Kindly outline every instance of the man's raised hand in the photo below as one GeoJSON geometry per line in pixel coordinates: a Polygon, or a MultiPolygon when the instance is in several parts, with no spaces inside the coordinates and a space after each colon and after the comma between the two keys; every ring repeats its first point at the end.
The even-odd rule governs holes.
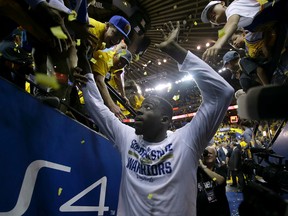
{"type": "Polygon", "coordinates": [[[155,46],[159,49],[163,51],[173,42],[177,42],[178,37],[180,30],[180,23],[178,20],[176,24],[176,29],[173,25],[171,21],[169,21],[167,25],[167,23],[164,24],[165,29],[161,29],[161,32],[164,38],[164,41],[159,44],[155,44],[155,46]]]}

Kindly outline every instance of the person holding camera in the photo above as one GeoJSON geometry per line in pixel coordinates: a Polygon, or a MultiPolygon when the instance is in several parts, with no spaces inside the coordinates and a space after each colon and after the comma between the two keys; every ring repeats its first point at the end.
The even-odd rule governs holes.
{"type": "Polygon", "coordinates": [[[199,166],[197,172],[197,190],[198,188],[197,197],[197,215],[200,216],[214,215],[217,216],[230,216],[230,210],[228,200],[226,196],[226,173],[227,173],[225,168],[221,166],[218,167],[216,161],[217,155],[217,151],[213,146],[209,146],[205,148],[205,149],[202,155],[202,159],[199,160],[199,166]]]}

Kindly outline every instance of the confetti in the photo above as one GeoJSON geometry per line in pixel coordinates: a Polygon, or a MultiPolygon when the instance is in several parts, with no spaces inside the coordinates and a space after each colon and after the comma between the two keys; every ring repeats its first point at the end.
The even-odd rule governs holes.
{"type": "Polygon", "coordinates": [[[148,197],[147,197],[150,201],[153,197],[153,194],[148,194],[148,197]]]}
{"type": "Polygon", "coordinates": [[[140,55],[139,54],[135,54],[134,62],[135,61],[136,62],[140,60],[140,55]]]}
{"type": "Polygon", "coordinates": [[[60,86],[55,76],[49,76],[45,74],[37,73],[36,72],[35,79],[37,83],[46,87],[50,87],[56,90],[60,88],[60,86]]]}
{"type": "Polygon", "coordinates": [[[93,58],[91,58],[90,61],[94,64],[98,63],[97,62],[97,60],[93,58]]]}
{"type": "Polygon", "coordinates": [[[174,95],[172,99],[175,101],[179,100],[180,99],[180,95],[174,95]]]}
{"type": "Polygon", "coordinates": [[[81,44],[81,39],[77,39],[76,42],[76,46],[80,46],[81,44]]]}
{"type": "Polygon", "coordinates": [[[29,93],[30,93],[30,83],[29,82],[25,82],[25,91],[29,93]]]}
{"type": "Polygon", "coordinates": [[[104,42],[102,42],[102,48],[105,49],[106,47],[106,43],[104,42]]]}
{"type": "Polygon", "coordinates": [[[267,3],[269,1],[267,0],[256,0],[261,4],[259,5],[263,5],[267,3]]]}
{"type": "Polygon", "coordinates": [[[58,196],[60,196],[62,192],[63,189],[61,188],[62,187],[58,188],[58,196]]]}
{"type": "Polygon", "coordinates": [[[63,31],[61,27],[62,26],[57,26],[55,27],[51,27],[50,29],[53,35],[59,39],[65,39],[69,38],[67,36],[63,31]]]}
{"type": "Polygon", "coordinates": [[[71,21],[76,20],[77,16],[77,12],[73,10],[71,13],[71,14],[68,15],[68,20],[71,21]]]}

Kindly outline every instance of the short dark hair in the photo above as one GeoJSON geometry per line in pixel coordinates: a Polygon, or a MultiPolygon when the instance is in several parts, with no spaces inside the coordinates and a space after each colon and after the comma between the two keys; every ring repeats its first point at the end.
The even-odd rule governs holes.
{"type": "Polygon", "coordinates": [[[168,116],[169,120],[172,120],[173,114],[173,106],[165,99],[161,97],[157,96],[149,96],[150,99],[155,99],[159,101],[159,107],[162,113],[162,115],[164,115],[168,116]]]}
{"type": "MultiPolygon", "coordinates": [[[[245,30],[243,28],[239,28],[232,34],[235,35],[243,35],[241,34],[245,33],[245,30]]],[[[228,39],[228,43],[233,47],[235,47],[233,45],[232,36],[228,39]]]]}

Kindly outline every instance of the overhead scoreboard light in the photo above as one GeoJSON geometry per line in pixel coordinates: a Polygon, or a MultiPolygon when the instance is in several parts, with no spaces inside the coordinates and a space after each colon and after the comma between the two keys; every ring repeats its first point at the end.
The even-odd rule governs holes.
{"type": "Polygon", "coordinates": [[[239,119],[237,115],[235,116],[230,116],[230,123],[237,123],[239,119]]]}

